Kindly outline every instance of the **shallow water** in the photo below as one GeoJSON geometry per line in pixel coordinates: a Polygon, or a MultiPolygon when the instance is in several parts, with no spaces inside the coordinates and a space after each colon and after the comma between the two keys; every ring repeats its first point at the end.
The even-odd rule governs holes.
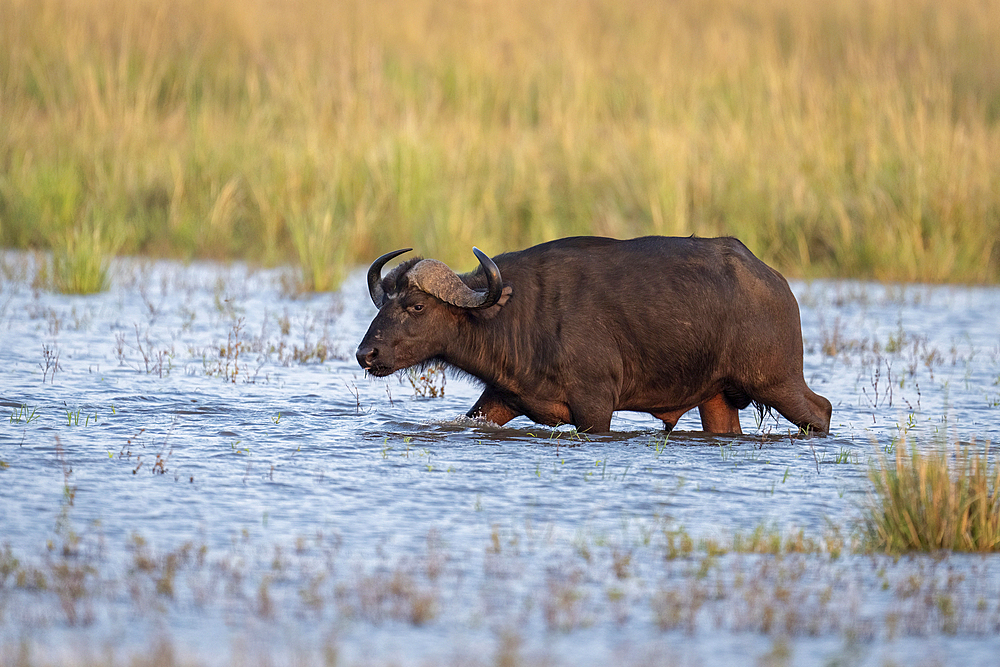
{"type": "Polygon", "coordinates": [[[835,526],[847,535],[868,489],[867,465],[902,439],[926,448],[965,443],[989,447],[1000,438],[1000,292],[995,288],[888,286],[839,280],[792,284],[802,310],[807,383],[834,403],[832,436],[801,439],[781,417],[742,412],[743,438],[700,435],[696,410],[665,440],[659,422],[645,415],[616,414],[611,437],[586,437],[519,419],[499,429],[462,418],[480,391],[472,382],[448,375],[442,397],[418,397],[416,389],[441,391],[440,379],[366,379],[352,355],[374,313],[360,271],[335,295],[287,296],[287,273],[203,264],[120,262],[109,292],[83,298],[33,290],[30,258],[7,254],[0,298],[0,417],[0,550],[0,618],[0,650],[5,660],[23,651],[40,659],[116,659],[172,649],[177,659],[220,665],[263,658],[317,662],[335,653],[340,664],[546,662],[571,665],[620,663],[719,664],[724,660],[860,664],[948,662],[960,654],[966,664],[993,664],[1000,647],[1000,561],[995,557],[904,558],[720,555],[670,550],[684,536],[725,541],[764,525],[820,538],[835,526]]]}

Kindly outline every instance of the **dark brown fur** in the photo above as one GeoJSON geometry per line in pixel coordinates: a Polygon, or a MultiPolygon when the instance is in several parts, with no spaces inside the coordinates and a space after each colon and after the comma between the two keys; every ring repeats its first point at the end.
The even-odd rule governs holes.
{"type": "MultiPolygon", "coordinates": [[[[570,423],[582,431],[608,432],[614,410],[645,411],[663,420],[670,429],[686,411],[699,407],[705,431],[740,433],[738,411],[753,403],[773,408],[804,430],[828,432],[831,403],[808,388],[803,378],[801,328],[797,304],[784,278],[759,260],[737,239],[647,237],[625,241],[577,236],[494,257],[506,289],[499,304],[480,311],[452,306],[406,284],[406,273],[418,260],[409,260],[388,273],[381,284],[389,298],[372,323],[357,352],[360,365],[379,377],[430,360],[441,360],[481,380],[486,389],[468,414],[501,424],[521,414],[546,425],[570,423]]],[[[473,289],[486,289],[482,269],[461,277],[473,289]]]]}

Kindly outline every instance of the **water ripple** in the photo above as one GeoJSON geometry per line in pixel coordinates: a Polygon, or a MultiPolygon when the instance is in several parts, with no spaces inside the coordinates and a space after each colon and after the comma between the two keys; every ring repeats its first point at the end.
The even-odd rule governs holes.
{"type": "MultiPolygon", "coordinates": [[[[92,570],[114,594],[89,601],[95,616],[85,628],[68,620],[58,600],[27,586],[0,590],[0,644],[30,635],[53,645],[65,639],[110,641],[136,609],[164,608],[135,622],[151,631],[166,624],[176,641],[210,647],[215,634],[267,619],[311,645],[323,642],[296,619],[309,614],[339,631],[345,653],[392,661],[400,656],[390,647],[475,640],[484,627],[516,622],[528,648],[559,639],[559,655],[608,656],[608,646],[622,642],[651,649],[660,644],[651,606],[673,575],[641,561],[643,552],[681,530],[696,538],[746,533],[763,524],[824,534],[830,524],[850,522],[867,490],[867,465],[905,437],[921,446],[979,446],[1000,441],[1000,289],[899,287],[832,281],[792,284],[802,303],[807,379],[835,404],[833,434],[809,439],[788,436],[788,422],[743,411],[743,438],[703,434],[696,415],[685,416],[670,437],[647,415],[615,415],[613,435],[593,437],[536,425],[522,417],[501,428],[463,417],[481,389],[460,378],[448,379],[444,399],[417,398],[406,379],[369,380],[348,358],[297,361],[289,351],[323,342],[333,349],[352,350],[372,315],[361,271],[348,278],[342,295],[284,298],[276,273],[204,265],[153,264],[143,269],[162,287],[152,313],[138,290],[122,285],[95,297],[70,297],[5,286],[4,335],[0,435],[0,545],[9,545],[20,561],[41,568],[65,551],[92,570]],[[52,620],[29,632],[31,613],[8,613],[19,603],[52,620]],[[421,594],[433,598],[433,616],[417,624],[421,594]],[[239,361],[218,356],[237,330],[239,361]],[[44,349],[59,350],[59,367],[44,372],[44,349]],[[187,573],[183,579],[166,582],[167,562],[187,573]],[[566,642],[550,633],[560,623],[570,628],[566,642]],[[613,620],[620,599],[625,620],[613,620]]],[[[739,629],[712,633],[712,641],[738,642],[739,629]]],[[[863,575],[873,592],[880,587],[875,573],[863,575]]],[[[817,577],[838,578],[823,564],[817,577]]]]}

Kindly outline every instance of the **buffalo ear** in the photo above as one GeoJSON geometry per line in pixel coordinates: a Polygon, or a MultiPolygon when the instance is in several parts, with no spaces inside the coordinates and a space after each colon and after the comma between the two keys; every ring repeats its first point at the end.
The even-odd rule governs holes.
{"type": "Polygon", "coordinates": [[[471,310],[470,312],[476,317],[486,320],[494,318],[510,298],[513,291],[512,287],[508,285],[503,287],[499,300],[493,305],[487,308],[471,310]]]}

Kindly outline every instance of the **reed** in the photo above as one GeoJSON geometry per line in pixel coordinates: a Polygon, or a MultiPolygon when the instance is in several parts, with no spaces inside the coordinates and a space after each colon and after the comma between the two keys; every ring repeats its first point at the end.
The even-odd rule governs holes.
{"type": "Polygon", "coordinates": [[[300,263],[306,288],[334,287],[346,267],[404,245],[470,269],[472,244],[494,253],[574,233],[736,235],[765,260],[793,276],[838,275],[900,280],[996,282],[1000,277],[1000,84],[992,55],[1000,32],[1000,3],[915,0],[902,7],[892,0],[803,3],[792,0],[681,0],[667,4],[628,0],[508,2],[409,0],[267,2],[263,0],[0,0],[0,165],[0,244],[59,251],[78,230],[94,224],[104,239],[122,238],[99,252],[300,263]]]}
{"type": "Polygon", "coordinates": [[[863,521],[868,547],[875,551],[890,553],[945,550],[981,552],[1000,551],[1000,465],[988,458],[988,446],[980,455],[956,444],[953,452],[941,451],[922,452],[914,444],[907,448],[905,441],[895,448],[894,465],[881,456],[868,475],[874,487],[865,507],[863,521]]]}

